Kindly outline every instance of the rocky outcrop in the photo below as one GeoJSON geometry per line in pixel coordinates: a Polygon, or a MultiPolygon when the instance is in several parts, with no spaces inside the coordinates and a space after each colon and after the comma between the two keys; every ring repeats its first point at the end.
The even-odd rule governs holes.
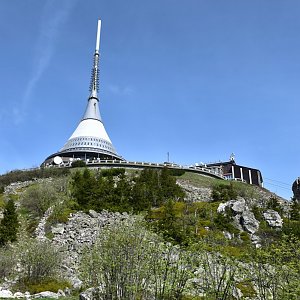
{"type": "Polygon", "coordinates": [[[225,203],[220,203],[220,204],[217,210],[220,213],[225,213],[227,208],[231,210],[235,214],[240,214],[247,210],[248,210],[248,205],[247,207],[245,199],[241,198],[237,199],[239,200],[232,200],[228,201],[225,203]]]}
{"type": "Polygon", "coordinates": [[[105,225],[113,223],[117,221],[132,217],[126,213],[121,214],[119,213],[112,213],[105,211],[98,213],[90,209],[89,213],[78,212],[70,215],[69,221],[65,224],[58,224],[54,227],[51,230],[53,234],[52,244],[62,249],[62,253],[65,258],[64,263],[62,266],[62,270],[64,277],[68,279],[72,284],[73,288],[77,289],[81,287],[82,283],[77,276],[80,257],[85,248],[91,246],[99,235],[102,229],[105,225]]]}
{"type": "Polygon", "coordinates": [[[283,220],[277,211],[276,211],[269,209],[263,213],[263,217],[270,227],[277,228],[281,228],[283,224],[283,220]]]}
{"type": "Polygon", "coordinates": [[[245,231],[251,234],[254,234],[259,228],[259,221],[257,221],[253,213],[249,210],[244,210],[246,211],[243,211],[240,218],[240,222],[245,231]]]}
{"type": "Polygon", "coordinates": [[[210,188],[202,187],[196,187],[188,182],[189,181],[181,180],[177,180],[177,183],[186,193],[185,201],[190,202],[207,202],[212,200],[211,195],[211,190],[210,188]]]}
{"type": "Polygon", "coordinates": [[[253,243],[259,247],[259,238],[255,234],[259,228],[259,221],[257,220],[247,204],[245,199],[241,198],[236,199],[238,200],[231,200],[224,203],[220,203],[217,210],[218,213],[226,214],[230,212],[232,216],[235,227],[241,231],[244,231],[250,234],[251,239],[253,243]]]}
{"type": "Polygon", "coordinates": [[[293,183],[292,188],[293,194],[295,199],[299,201],[300,201],[300,177],[298,177],[293,183]]]}
{"type": "Polygon", "coordinates": [[[0,290],[0,298],[14,298],[14,297],[13,293],[9,290],[0,290]]]}
{"type": "Polygon", "coordinates": [[[41,292],[36,294],[31,294],[28,292],[23,293],[19,292],[14,293],[14,294],[9,290],[7,289],[3,290],[2,291],[0,287],[0,300],[1,298],[8,299],[40,299],[44,298],[49,299],[57,299],[61,297],[66,297],[66,294],[61,290],[60,290],[56,293],[48,291],[41,292]]]}
{"type": "Polygon", "coordinates": [[[27,181],[19,182],[12,183],[4,188],[4,194],[16,194],[14,195],[20,194],[23,190],[25,188],[33,184],[45,182],[51,182],[52,180],[52,178],[39,178],[41,179],[31,180],[27,181]]]}

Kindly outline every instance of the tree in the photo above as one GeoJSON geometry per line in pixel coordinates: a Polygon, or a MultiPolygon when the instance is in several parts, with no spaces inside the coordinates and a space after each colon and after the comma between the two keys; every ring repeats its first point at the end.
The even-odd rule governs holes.
{"type": "Polygon", "coordinates": [[[19,225],[17,212],[16,211],[14,201],[11,199],[9,199],[5,206],[3,214],[3,219],[1,220],[0,227],[0,245],[4,245],[8,242],[13,242],[17,240],[17,234],[19,225]]]}
{"type": "Polygon", "coordinates": [[[291,220],[300,221],[300,200],[297,200],[297,199],[293,197],[292,200],[292,202],[290,206],[291,207],[290,216],[291,220]]]}

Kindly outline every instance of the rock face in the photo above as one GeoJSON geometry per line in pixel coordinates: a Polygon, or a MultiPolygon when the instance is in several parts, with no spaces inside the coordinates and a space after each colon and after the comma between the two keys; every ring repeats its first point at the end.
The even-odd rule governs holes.
{"type": "Polygon", "coordinates": [[[292,190],[294,195],[294,198],[298,200],[299,202],[300,200],[300,177],[298,177],[294,182],[292,186],[292,190]]]}
{"type": "Polygon", "coordinates": [[[283,221],[281,217],[277,211],[272,210],[268,210],[263,213],[264,218],[270,227],[279,228],[281,228],[283,224],[283,221]]]}
{"type": "Polygon", "coordinates": [[[70,215],[69,221],[65,224],[58,224],[54,227],[51,230],[54,236],[52,240],[52,244],[62,249],[62,253],[65,257],[64,263],[62,266],[63,274],[71,283],[74,288],[77,289],[81,287],[82,283],[77,276],[79,263],[79,258],[85,248],[91,246],[95,241],[104,226],[130,217],[127,213],[119,214],[121,213],[110,213],[104,210],[100,213],[90,210],[88,214],[82,212],[78,212],[70,215]]]}
{"type": "Polygon", "coordinates": [[[258,230],[259,226],[259,221],[257,221],[253,213],[249,210],[245,210],[244,212],[243,210],[240,220],[241,224],[245,230],[246,231],[251,234],[253,234],[258,230]]]}
{"type": "Polygon", "coordinates": [[[204,202],[211,201],[211,190],[210,188],[200,187],[196,187],[188,182],[184,180],[177,180],[177,184],[186,192],[186,195],[185,200],[188,202],[197,202],[199,201],[204,202]]]}
{"type": "MultiPolygon", "coordinates": [[[[239,198],[236,200],[231,200],[224,203],[220,203],[218,208],[217,210],[219,213],[226,214],[228,209],[229,210],[230,210],[233,216],[233,222],[236,228],[240,230],[241,231],[245,231],[252,235],[259,229],[259,221],[257,221],[254,215],[243,198],[239,198]]],[[[258,239],[254,239],[255,241],[258,239]]]]}
{"type": "Polygon", "coordinates": [[[20,193],[20,190],[33,184],[45,182],[51,182],[52,180],[52,178],[41,178],[39,179],[26,181],[20,182],[11,183],[11,184],[5,187],[4,192],[6,194],[14,194],[16,195],[20,193]]]}
{"type": "Polygon", "coordinates": [[[239,200],[232,200],[228,201],[225,203],[220,203],[220,204],[217,210],[220,213],[225,213],[227,208],[230,208],[234,214],[240,214],[244,212],[246,210],[248,210],[248,208],[246,205],[245,199],[241,198],[237,199],[239,200]]]}

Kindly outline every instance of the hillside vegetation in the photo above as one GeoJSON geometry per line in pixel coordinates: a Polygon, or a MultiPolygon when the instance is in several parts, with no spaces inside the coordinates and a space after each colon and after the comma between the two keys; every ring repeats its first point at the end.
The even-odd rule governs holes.
{"type": "Polygon", "coordinates": [[[74,169],[52,169],[28,171],[16,171],[0,176],[0,203],[3,213],[0,223],[0,286],[16,291],[36,293],[47,290],[56,292],[61,289],[75,294],[84,289],[93,287],[92,298],[97,299],[236,299],[299,299],[300,295],[300,241],[299,203],[295,200],[289,203],[264,189],[239,182],[224,181],[192,173],[183,173],[165,168],[161,170],[145,169],[141,171],[118,169],[96,169],[78,168],[74,169]],[[75,244],[68,244],[70,249],[82,242],[82,249],[70,260],[66,255],[72,257],[70,250],[62,248],[57,244],[73,243],[73,239],[75,244]],[[84,230],[95,225],[91,224],[98,224],[92,239],[84,230]],[[69,231],[72,241],[66,241],[63,234],[69,231]],[[83,230],[80,234],[76,235],[79,227],[83,230]]]}

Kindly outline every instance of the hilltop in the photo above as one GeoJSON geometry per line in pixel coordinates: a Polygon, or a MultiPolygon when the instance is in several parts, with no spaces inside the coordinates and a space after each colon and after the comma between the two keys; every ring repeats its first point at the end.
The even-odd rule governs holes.
{"type": "Polygon", "coordinates": [[[0,206],[2,212],[0,230],[1,253],[0,260],[0,296],[21,296],[48,291],[52,291],[51,297],[68,297],[88,288],[93,288],[80,296],[87,298],[111,299],[106,296],[123,293],[122,299],[136,299],[137,295],[145,299],[265,299],[269,297],[284,299],[298,299],[299,289],[299,203],[285,200],[263,188],[239,182],[233,182],[216,179],[202,175],[174,170],[90,169],[83,168],[69,169],[48,169],[16,171],[0,176],[0,206]],[[3,229],[10,215],[10,228],[15,228],[15,234],[7,235],[3,229]],[[17,215],[19,225],[14,227],[14,219],[17,215]]]}

